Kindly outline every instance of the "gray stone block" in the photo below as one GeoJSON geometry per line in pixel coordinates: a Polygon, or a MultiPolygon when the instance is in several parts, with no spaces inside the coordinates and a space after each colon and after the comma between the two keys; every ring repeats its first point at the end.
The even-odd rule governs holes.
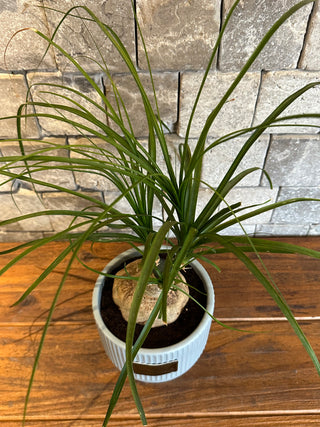
{"type": "MultiPolygon", "coordinates": [[[[4,176],[0,174],[0,193],[5,192],[16,192],[18,188],[19,184],[18,184],[17,180],[12,180],[8,181],[9,178],[4,176]]],[[[1,161],[1,157],[0,155],[0,159],[1,161]]],[[[2,168],[2,163],[1,166],[2,168]]]]}
{"type": "MultiPolygon", "coordinates": [[[[27,94],[27,87],[23,75],[3,74],[0,73],[0,97],[1,101],[0,106],[0,118],[15,116],[17,114],[19,106],[24,103],[25,103],[27,94]]],[[[17,137],[16,118],[1,120],[0,123],[0,138],[13,138],[17,137]]],[[[23,136],[28,137],[38,137],[39,134],[35,119],[32,116],[26,119],[22,119],[22,128],[23,136]]],[[[27,111],[27,113],[33,113],[32,108],[27,111]]]]}
{"type": "MultiPolygon", "coordinates": [[[[83,97],[70,91],[68,88],[76,90],[101,106],[103,105],[101,97],[84,77],[72,74],[50,73],[42,72],[44,73],[28,73],[28,82],[31,87],[32,98],[36,102],[52,104],[58,104],[78,109],[83,108],[87,109],[97,119],[106,124],[105,113],[83,97]],[[64,89],[52,86],[48,86],[45,84],[54,85],[63,85],[64,89]],[[63,97],[67,97],[78,104],[82,107],[80,107],[63,97]],[[44,92],[52,92],[50,93],[42,93],[44,92]]],[[[75,114],[54,108],[35,105],[36,113],[40,115],[47,114],[54,114],[58,119],[40,116],[39,121],[42,131],[46,135],[53,135],[57,136],[64,135],[69,135],[92,134],[91,128],[95,131],[99,130],[97,126],[84,118],[75,114]],[[71,121],[75,121],[88,129],[77,128],[70,123],[62,122],[59,118],[66,118],[71,121]]],[[[101,80],[98,76],[95,81],[102,90],[101,80]]]]}
{"type": "Polygon", "coordinates": [[[258,224],[256,230],[256,237],[260,237],[267,236],[265,237],[278,236],[306,236],[309,231],[309,225],[289,224],[278,224],[270,223],[268,224],[258,224]]]}
{"type": "Polygon", "coordinates": [[[134,212],[133,211],[130,205],[127,201],[125,197],[123,197],[119,191],[108,191],[104,192],[104,199],[106,204],[109,205],[114,204],[114,207],[122,212],[124,212],[128,214],[132,214],[134,212]]]}
{"type": "MultiPolygon", "coordinates": [[[[90,16],[83,10],[77,8],[72,15],[79,15],[84,18],[82,20],[77,17],[68,17],[61,26],[56,35],[55,41],[65,50],[89,72],[102,71],[97,61],[103,66],[104,59],[107,66],[110,71],[126,71],[127,68],[119,54],[97,24],[93,22],[89,22],[90,16]]],[[[91,9],[98,19],[116,31],[135,62],[135,47],[134,22],[132,10],[131,1],[123,0],[112,0],[100,2],[93,0],[86,0],[79,3],[91,9]]],[[[44,0],[45,6],[61,11],[66,12],[76,4],[71,0],[44,0]]],[[[75,67],[70,62],[62,53],[55,49],[55,53],[58,66],[61,72],[72,71],[77,71],[75,67]]],[[[53,10],[46,9],[46,13],[49,27],[52,33],[56,27],[64,15],[53,10]]]]}
{"type": "MultiPolygon", "coordinates": [[[[81,211],[87,208],[91,211],[95,209],[92,202],[81,197],[74,195],[63,193],[43,193],[43,203],[46,209],[50,209],[59,210],[59,209],[77,211],[81,211]]],[[[75,228],[73,232],[82,232],[87,229],[87,225],[80,225],[83,222],[87,220],[84,218],[80,218],[74,221],[72,216],[68,215],[49,215],[50,219],[54,231],[57,232],[64,230],[72,224],[80,224],[79,227],[75,228]]],[[[83,192],[78,194],[84,194],[89,196],[97,200],[102,200],[102,195],[98,192],[83,192]]]]}
{"type": "MultiPolygon", "coordinates": [[[[93,157],[98,160],[105,160],[108,164],[113,160],[108,157],[110,153],[116,156],[116,151],[112,146],[101,139],[83,138],[69,138],[69,143],[71,147],[71,151],[70,155],[72,159],[83,159],[93,157]]],[[[76,183],[80,186],[82,190],[111,191],[116,189],[115,185],[105,176],[103,176],[103,171],[96,170],[95,172],[89,172],[90,168],[88,171],[79,170],[74,172],[76,183]]]]}
{"type": "MultiPolygon", "coordinates": [[[[256,125],[263,121],[283,100],[306,85],[313,82],[320,82],[320,77],[319,72],[310,72],[297,70],[295,71],[274,71],[264,74],[258,100],[254,123],[256,125]]],[[[320,113],[320,86],[315,86],[307,91],[300,97],[293,102],[281,115],[281,117],[295,114],[316,113],[320,113]]],[[[310,119],[293,119],[285,121],[284,124],[290,124],[290,127],[280,126],[269,128],[267,132],[276,133],[319,133],[320,118],[312,118],[310,119]],[[305,125],[314,125],[318,127],[302,126],[305,125]]]]}
{"type": "Polygon", "coordinates": [[[3,231],[5,232],[0,231],[0,242],[2,243],[21,242],[25,242],[34,240],[39,239],[44,237],[44,233],[40,232],[23,232],[25,231],[19,232],[13,232],[3,231]]]}
{"type": "MultiPolygon", "coordinates": [[[[103,159],[106,163],[116,165],[116,159],[119,159],[119,155],[116,149],[110,144],[101,139],[93,138],[69,138],[69,143],[71,147],[71,158],[77,159],[80,158],[85,158],[85,151],[96,159],[103,161],[103,159]]],[[[98,190],[113,194],[117,191],[117,187],[105,176],[94,173],[90,173],[88,169],[88,173],[83,171],[76,171],[74,172],[77,184],[84,190],[98,190]]],[[[177,142],[179,138],[173,135],[166,135],[167,144],[174,171],[176,171],[177,155],[177,142]]],[[[160,148],[160,144],[157,142],[157,158],[156,162],[158,167],[168,176],[167,170],[163,155],[160,148]]],[[[148,143],[147,139],[142,138],[137,141],[146,150],[148,149],[147,145],[148,143]]]]}
{"type": "MultiPolygon", "coordinates": [[[[202,177],[204,182],[213,187],[217,187],[221,181],[239,152],[246,140],[246,137],[239,137],[223,143],[215,147],[204,155],[203,172],[202,177]]],[[[238,185],[243,186],[259,186],[266,153],[267,151],[269,140],[269,136],[261,136],[250,149],[247,154],[241,162],[235,174],[237,174],[249,168],[256,167],[262,168],[258,170],[245,177],[238,185]]],[[[211,137],[208,140],[207,147],[214,141],[211,137]]]]}
{"type": "MultiPolygon", "coordinates": [[[[116,191],[112,191],[108,192],[104,192],[104,199],[107,205],[112,205],[115,209],[119,210],[123,214],[132,214],[135,216],[134,212],[127,199],[123,196],[122,196],[120,192],[116,191]]],[[[156,199],[155,201],[153,209],[154,224],[154,228],[157,229],[161,226],[162,222],[163,215],[162,208],[159,202],[156,199]]],[[[122,221],[115,221],[114,224],[121,224],[122,226],[122,221]]],[[[123,229],[124,232],[132,232],[129,230],[123,229]]]]}
{"type": "MultiPolygon", "coordinates": [[[[45,208],[37,195],[32,191],[21,188],[18,193],[13,195],[9,194],[1,194],[1,218],[4,220],[14,218],[22,215],[45,210],[45,208]]],[[[6,231],[23,232],[31,232],[52,231],[52,226],[48,216],[40,216],[6,225],[1,226],[2,232],[6,231]]]]}
{"type": "Polygon", "coordinates": [[[314,10],[310,22],[308,33],[306,39],[304,51],[303,50],[300,66],[305,69],[310,70],[320,70],[320,57],[319,53],[320,49],[320,3],[316,2],[314,5],[314,10]]]}
{"type": "MultiPolygon", "coordinates": [[[[76,189],[73,173],[69,170],[59,169],[58,167],[63,165],[62,163],[54,162],[48,163],[51,169],[45,170],[39,170],[43,165],[36,166],[34,161],[28,161],[32,178],[51,184],[57,185],[69,189],[76,189]],[[33,171],[33,168],[38,169],[38,171],[33,171]]],[[[65,140],[62,138],[48,138],[44,141],[30,141],[24,142],[24,146],[25,154],[29,154],[36,153],[40,150],[39,154],[49,156],[57,156],[65,158],[69,158],[69,150],[62,148],[65,144],[65,140]],[[42,152],[40,151],[49,149],[51,150],[42,152]]],[[[4,156],[19,156],[21,153],[18,143],[0,143],[0,149],[4,156]]],[[[29,176],[24,164],[22,161],[12,166],[11,171],[17,174],[24,173],[29,176]]],[[[35,189],[38,191],[56,191],[55,189],[44,185],[35,184],[35,189]]],[[[24,181],[24,188],[33,188],[32,184],[24,181]]],[[[20,179],[23,183],[23,180],[18,178],[18,182],[20,179]]]]}
{"type": "Polygon", "coordinates": [[[5,167],[5,164],[1,158],[2,156],[3,158],[3,149],[6,144],[6,142],[2,141],[0,141],[0,169],[1,167],[0,174],[0,192],[13,192],[17,191],[19,184],[17,180],[13,178],[11,178],[3,174],[2,171],[3,170],[3,172],[11,172],[12,174],[12,170],[9,169],[9,167],[6,169],[2,169],[5,167]]]}
{"type": "MultiPolygon", "coordinates": [[[[306,202],[299,202],[281,207],[275,210],[272,218],[272,222],[282,224],[280,223],[299,224],[301,225],[306,224],[320,224],[320,201],[308,201],[306,202]]],[[[281,189],[278,201],[282,201],[295,198],[311,198],[320,199],[320,187],[310,188],[306,187],[296,188],[285,187],[281,189]]]]}
{"type": "Polygon", "coordinates": [[[12,193],[16,192],[19,186],[19,185],[17,181],[18,180],[8,181],[8,178],[3,176],[0,176],[0,193],[5,192],[12,192],[12,193]]]}
{"type": "MultiPolygon", "coordinates": [[[[217,187],[246,140],[246,137],[238,137],[216,146],[205,153],[204,158],[202,172],[202,180],[212,187],[217,187]]],[[[247,154],[238,167],[236,174],[246,169],[254,167],[263,168],[266,154],[269,143],[269,135],[262,135],[249,150],[247,154]]],[[[178,146],[184,142],[184,138],[180,138],[175,135],[170,135],[166,138],[169,146],[170,153],[172,153],[172,159],[174,159],[176,174],[178,174],[180,170],[179,150],[178,146]]],[[[259,186],[262,173],[262,169],[252,173],[242,180],[238,185],[244,187],[259,186]]],[[[189,139],[189,145],[192,154],[198,141],[195,139],[189,139]]],[[[209,137],[206,143],[206,150],[216,140],[213,138],[209,137]]],[[[159,159],[158,164],[161,165],[161,159],[159,159]]],[[[203,187],[206,187],[203,182],[203,187]]]]}
{"type": "Polygon", "coordinates": [[[210,189],[204,188],[200,188],[198,196],[198,200],[196,210],[196,216],[199,216],[201,213],[205,208],[207,204],[210,200],[213,194],[213,191],[210,189]]]}
{"type": "MultiPolygon", "coordinates": [[[[272,203],[276,200],[278,189],[271,190],[266,188],[258,187],[254,188],[250,187],[241,187],[232,189],[221,203],[218,210],[220,210],[235,203],[241,202],[241,208],[249,207],[235,214],[238,218],[243,215],[268,204],[272,203]],[[251,207],[258,204],[259,206],[251,207]]],[[[271,220],[272,210],[271,210],[254,217],[241,221],[242,226],[244,226],[246,231],[251,234],[254,233],[256,224],[262,224],[267,223],[271,220]]],[[[200,189],[197,213],[198,215],[210,199],[213,193],[211,190],[205,189],[200,189]]],[[[239,234],[244,234],[239,223],[236,223],[224,229],[219,233],[226,235],[239,234]]],[[[231,214],[229,220],[234,220],[235,216],[231,214]]]]}
{"type": "Polygon", "coordinates": [[[309,235],[314,236],[320,235],[320,224],[316,225],[311,225],[309,233],[309,235]]]}
{"type": "MultiPolygon", "coordinates": [[[[223,135],[244,128],[250,127],[252,121],[260,80],[260,73],[248,73],[239,84],[230,97],[230,98],[219,113],[210,130],[209,135],[214,137],[223,135]]],[[[209,74],[200,99],[193,121],[190,134],[191,138],[199,136],[207,118],[207,117],[216,106],[234,80],[237,74],[233,73],[227,73],[211,72],[209,74]]],[[[188,73],[182,73],[181,81],[180,108],[178,130],[179,136],[185,136],[189,118],[203,75],[202,73],[188,73]]]]}
{"type": "MultiPolygon", "coordinates": [[[[244,234],[243,227],[248,234],[253,234],[255,230],[255,222],[250,222],[250,220],[242,222],[242,227],[237,223],[233,225],[219,231],[219,234],[224,235],[240,235],[244,234]]],[[[197,203],[196,216],[198,216],[205,209],[207,204],[213,195],[213,191],[205,188],[201,188],[199,192],[198,205],[197,203]]],[[[243,200],[245,204],[248,200],[247,194],[249,189],[242,188],[240,191],[234,191],[230,193],[226,200],[229,204],[229,202],[233,203],[234,200],[238,201],[243,200]]],[[[227,206],[223,201],[217,210],[216,213],[227,206]]],[[[234,220],[234,215],[229,218],[234,220]]]]}
{"type": "MultiPolygon", "coordinates": [[[[272,189],[261,187],[257,187],[253,188],[247,187],[239,188],[241,187],[232,189],[225,199],[229,206],[237,202],[241,202],[241,208],[245,208],[246,206],[250,206],[259,205],[254,207],[250,207],[244,210],[237,214],[237,217],[248,213],[260,208],[265,207],[270,204],[275,202],[278,192],[278,188],[272,189]]],[[[262,213],[257,216],[243,220],[243,224],[253,224],[268,223],[271,219],[272,214],[272,210],[269,210],[263,213],[262,213]]],[[[227,205],[223,202],[222,202],[221,208],[227,205]]]]}
{"type": "MultiPolygon", "coordinates": [[[[116,85],[125,105],[136,137],[148,136],[148,125],[142,99],[137,87],[133,79],[130,75],[115,75],[113,78],[114,84],[116,85]]],[[[154,73],[153,77],[161,119],[167,128],[172,129],[177,120],[178,84],[178,73],[154,73]]],[[[153,91],[150,78],[148,73],[140,73],[139,76],[156,114],[157,112],[153,96],[153,91]]],[[[107,96],[114,108],[117,108],[117,106],[111,83],[107,79],[105,83],[107,96]]],[[[125,124],[128,125],[123,108],[121,113],[125,124]]],[[[109,118],[110,125],[116,129],[119,129],[115,126],[109,118]]]]}
{"type": "MultiPolygon", "coordinates": [[[[179,145],[184,141],[175,134],[166,134],[165,137],[170,160],[172,167],[177,178],[180,170],[179,149],[179,145]]],[[[161,149],[159,141],[157,139],[156,144],[157,153],[156,156],[156,164],[166,176],[169,176],[168,171],[162,150],[161,149]]],[[[138,140],[143,146],[145,150],[148,150],[148,138],[142,138],[138,140]]]]}
{"type": "MultiPolygon", "coordinates": [[[[294,0],[286,0],[273,2],[268,0],[247,0],[240,2],[230,20],[226,31],[222,40],[219,62],[220,69],[226,71],[231,71],[240,70],[268,30],[278,18],[298,1],[294,0]]],[[[252,66],[251,70],[291,69],[296,67],[299,59],[312,5],[307,5],[291,16],[274,35],[252,66]]],[[[235,0],[224,0],[224,17],[230,9],[235,0]]]]}
{"type": "MultiPolygon", "coordinates": [[[[137,0],[137,11],[138,19],[146,45],[147,50],[152,69],[163,70],[193,70],[205,68],[209,60],[210,55],[218,35],[220,23],[220,4],[221,0],[199,0],[195,1],[159,0],[137,0]]],[[[139,37],[138,42],[139,55],[138,57],[139,67],[146,69],[147,63],[141,41],[139,37]]]]}
{"type": "Polygon", "coordinates": [[[53,53],[51,48],[41,62],[44,53],[47,47],[47,42],[33,31],[29,28],[33,27],[48,35],[48,31],[44,12],[42,8],[42,0],[22,0],[18,1],[8,0],[2,0],[0,7],[1,37],[0,40],[0,69],[7,71],[9,70],[51,69],[55,68],[55,63],[53,53]],[[26,28],[28,30],[19,31],[26,28]]]}
{"type": "MultiPolygon", "coordinates": [[[[294,135],[280,135],[272,137],[265,168],[271,177],[274,186],[280,186],[311,187],[320,186],[320,135],[315,135],[303,137],[294,135]]],[[[267,184],[266,179],[263,184],[267,184]]]]}
{"type": "Polygon", "coordinates": [[[252,224],[246,224],[242,225],[242,227],[238,224],[237,224],[219,232],[220,235],[233,236],[242,236],[246,234],[252,237],[255,233],[256,226],[252,224]]]}
{"type": "MultiPolygon", "coordinates": [[[[169,154],[171,162],[173,169],[175,171],[175,175],[177,178],[180,171],[179,148],[179,144],[182,142],[180,138],[175,134],[168,134],[170,135],[166,135],[166,140],[169,154]]],[[[160,144],[158,144],[157,158],[156,160],[157,164],[166,175],[168,176],[167,172],[167,168],[165,162],[164,157],[160,148],[160,144]]]]}

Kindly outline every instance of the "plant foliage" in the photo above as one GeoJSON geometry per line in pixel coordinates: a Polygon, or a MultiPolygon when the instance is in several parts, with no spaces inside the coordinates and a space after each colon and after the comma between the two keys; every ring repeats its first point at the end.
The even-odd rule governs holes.
{"type": "MultiPolygon", "coordinates": [[[[25,404],[25,416],[34,375],[54,309],[70,268],[81,246],[85,241],[128,242],[133,246],[144,245],[143,267],[131,311],[127,329],[126,354],[127,362],[119,376],[104,423],[108,422],[127,375],[142,422],[147,423],[133,375],[133,360],[148,333],[154,320],[159,314],[166,320],[166,296],[180,267],[195,259],[212,263],[212,255],[226,252],[233,253],[258,280],[272,297],[290,323],[320,374],[320,364],[311,346],[294,317],[284,298],[264,266],[260,254],[264,252],[295,253],[320,258],[320,253],[293,245],[249,237],[243,228],[243,236],[228,236],[225,231],[231,226],[280,206],[312,199],[294,199],[255,206],[243,206],[240,202],[230,206],[224,202],[229,192],[246,177],[258,169],[253,167],[239,173],[238,166],[251,147],[268,127],[286,123],[291,117],[283,115],[288,105],[320,83],[309,84],[289,96],[258,126],[237,130],[218,139],[206,147],[207,136],[219,113],[266,44],[283,23],[299,9],[314,1],[305,0],[298,3],[285,13],[268,31],[217,105],[213,106],[195,146],[191,149],[189,136],[194,116],[202,91],[228,22],[238,4],[236,0],[226,17],[202,80],[190,117],[185,139],[179,148],[181,168],[176,174],[169,152],[165,127],[160,117],[150,66],[149,71],[154,95],[148,96],[134,62],[116,32],[101,21],[87,6],[75,6],[65,13],[51,38],[37,30],[33,30],[53,48],[71,63],[93,89],[100,102],[64,84],[36,83],[32,86],[44,99],[33,101],[29,94],[25,103],[20,106],[16,116],[18,136],[14,139],[20,148],[20,155],[2,157],[0,171],[5,183],[17,181],[27,183],[35,188],[40,185],[85,200],[90,207],[83,210],[54,209],[41,211],[1,221],[0,227],[45,215],[54,215],[70,218],[69,225],[55,234],[16,246],[9,250],[13,255],[12,260],[0,270],[1,275],[28,254],[52,241],[65,239],[70,243],[26,290],[17,303],[21,302],[68,256],[68,264],[51,306],[35,360],[25,404]],[[144,145],[135,135],[127,108],[114,79],[108,68],[108,61],[97,47],[100,60],[93,59],[99,66],[112,87],[113,103],[86,69],[55,40],[61,24],[71,17],[95,24],[116,49],[135,83],[142,101],[148,130],[148,144],[144,145]],[[92,174],[108,179],[119,191],[119,197],[109,204],[89,194],[84,194],[37,178],[36,172],[53,170],[92,174]],[[66,146],[50,141],[42,141],[42,148],[26,154],[25,143],[35,141],[22,137],[24,122],[35,117],[50,119],[73,126],[76,134],[86,136],[87,142],[66,146]],[[163,242],[169,245],[167,261],[162,278],[162,294],[137,342],[132,342],[139,304],[163,242]],[[202,168],[204,157],[218,146],[241,135],[247,139],[216,189],[202,181],[202,168]],[[201,211],[197,211],[200,186],[206,186],[212,195],[201,211]],[[59,148],[78,156],[61,156],[56,154],[59,148]],[[156,205],[162,206],[163,217],[154,215],[156,205]],[[95,136],[106,142],[106,146],[97,145],[95,136]],[[126,201],[127,209],[118,208],[121,201],[126,201]],[[257,254],[255,262],[249,257],[249,253],[257,254]],[[163,159],[163,167],[156,162],[159,157],[163,159]],[[45,95],[49,95],[54,101],[45,101],[45,95]]],[[[298,117],[306,119],[319,115],[305,113],[298,117]]],[[[136,22],[140,38],[144,44],[138,21],[136,22]]],[[[5,117],[0,120],[7,120],[13,117],[5,117]]]]}

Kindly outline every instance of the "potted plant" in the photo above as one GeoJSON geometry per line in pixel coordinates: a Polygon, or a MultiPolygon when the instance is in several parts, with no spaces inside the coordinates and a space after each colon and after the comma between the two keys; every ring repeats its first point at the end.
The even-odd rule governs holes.
{"type": "MultiPolygon", "coordinates": [[[[182,266],[178,278],[173,278],[173,286],[169,289],[166,303],[167,319],[165,324],[161,317],[156,317],[160,302],[162,289],[156,281],[158,264],[156,259],[154,271],[149,274],[154,283],[150,281],[140,295],[143,295],[140,303],[135,326],[135,341],[142,332],[144,326],[151,315],[153,323],[144,342],[143,346],[136,355],[134,361],[134,378],[146,382],[162,382],[172,380],[183,374],[193,366],[202,353],[206,344],[211,324],[211,317],[214,307],[214,293],[211,280],[203,266],[195,260],[191,262],[186,266],[182,266]]],[[[125,251],[108,264],[98,279],[93,294],[93,312],[104,347],[110,359],[121,370],[126,360],[126,333],[135,290],[140,287],[137,283],[143,262],[140,255],[145,251],[144,247],[125,251]],[[110,275],[115,277],[110,280],[110,275]]],[[[167,267],[173,260],[166,254],[170,247],[161,247],[163,265],[166,257],[167,267]]]]}
{"type": "MultiPolygon", "coordinates": [[[[52,97],[52,101],[33,101],[29,98],[19,109],[16,116],[20,155],[2,157],[0,171],[5,183],[18,179],[36,188],[40,185],[64,192],[68,195],[81,198],[90,204],[84,210],[62,209],[46,209],[0,222],[0,226],[46,215],[70,217],[69,226],[53,235],[15,246],[10,251],[19,251],[10,263],[0,269],[0,275],[32,251],[54,240],[67,240],[69,244],[56,259],[26,290],[17,303],[22,302],[61,261],[70,256],[66,269],[51,306],[37,353],[26,399],[25,414],[34,374],[56,303],[71,266],[84,241],[125,242],[132,244],[133,252],[129,252],[129,260],[139,258],[132,271],[131,263],[118,258],[102,271],[97,271],[99,277],[94,290],[93,307],[95,318],[108,354],[117,353],[113,361],[121,370],[104,422],[106,426],[127,376],[143,425],[146,419],[136,386],[136,378],[149,381],[151,375],[137,372],[145,363],[136,358],[144,354],[144,343],[150,335],[155,322],[167,323],[169,315],[168,301],[171,294],[182,299],[181,310],[189,299],[204,311],[199,323],[206,323],[201,349],[186,365],[186,370],[197,360],[205,344],[211,320],[219,321],[213,317],[213,287],[198,261],[212,263],[212,255],[225,252],[233,253],[262,284],[280,308],[304,346],[320,374],[320,364],[313,350],[276,285],[270,277],[260,257],[261,252],[286,253],[297,253],[320,258],[320,252],[289,244],[250,237],[244,230],[242,236],[228,236],[222,232],[244,220],[284,205],[309,200],[304,198],[252,206],[242,206],[240,202],[230,205],[226,203],[226,196],[243,179],[258,169],[253,167],[237,173],[239,164],[250,148],[268,127],[280,125],[293,118],[282,114],[294,101],[319,83],[309,84],[289,96],[259,125],[238,130],[217,139],[208,148],[205,144],[208,133],[218,114],[271,37],[292,14],[314,0],[305,0],[298,3],[285,13],[268,31],[217,105],[211,111],[194,148],[190,148],[189,135],[192,122],[202,91],[228,22],[240,0],[236,0],[226,17],[213,50],[193,107],[183,144],[179,147],[180,169],[177,174],[172,164],[166,137],[167,130],[160,117],[155,89],[151,100],[147,95],[134,63],[117,34],[97,18],[91,10],[84,6],[75,6],[65,13],[51,38],[37,30],[33,30],[73,65],[95,91],[95,98],[67,86],[48,82],[34,83],[32,88],[40,88],[52,97]],[[118,51],[138,89],[143,103],[148,131],[147,147],[135,137],[126,107],[102,54],[97,47],[101,60],[98,64],[111,83],[115,105],[80,63],[54,41],[61,23],[80,11],[85,13],[85,20],[95,23],[118,51]],[[209,200],[201,211],[197,211],[199,189],[202,184],[201,172],[203,161],[208,152],[240,135],[247,139],[217,188],[207,187],[211,194],[209,200]],[[36,117],[56,120],[75,128],[79,135],[86,136],[87,142],[64,147],[48,139],[40,149],[28,153],[26,149],[27,139],[22,137],[23,121],[36,117]],[[109,280],[119,283],[130,282],[132,299],[128,307],[121,307],[121,312],[127,312],[125,340],[111,343],[100,311],[105,283],[109,280]],[[106,178],[119,190],[119,196],[110,203],[39,178],[38,172],[53,170],[64,170],[106,178]],[[188,269],[194,271],[206,283],[204,291],[198,291],[197,285],[189,282],[188,269]],[[137,325],[146,297],[150,292],[149,310],[142,321],[141,332],[136,336],[137,325]],[[59,148],[79,155],[71,159],[54,153],[59,148]],[[96,145],[94,137],[103,140],[109,146],[96,145]],[[164,167],[160,167],[157,161],[159,153],[164,161],[164,167]],[[252,261],[250,254],[255,254],[257,262],[252,261]],[[199,297],[208,294],[203,303],[199,297]],[[118,206],[125,200],[124,209],[118,206]],[[157,213],[160,205],[163,216],[157,213]],[[195,295],[190,292],[195,287],[195,295]]],[[[172,371],[160,374],[161,379],[180,374],[175,355],[163,363],[172,371]]],[[[294,117],[306,118],[320,115],[305,113],[294,117]]],[[[162,365],[158,358],[151,360],[151,364],[162,365]]],[[[189,342],[196,334],[192,333],[183,340],[189,342]]],[[[166,353],[167,348],[160,347],[160,355],[166,353]]],[[[128,300],[120,296],[117,301],[128,300]]],[[[151,83],[152,73],[149,66],[151,83]]]]}

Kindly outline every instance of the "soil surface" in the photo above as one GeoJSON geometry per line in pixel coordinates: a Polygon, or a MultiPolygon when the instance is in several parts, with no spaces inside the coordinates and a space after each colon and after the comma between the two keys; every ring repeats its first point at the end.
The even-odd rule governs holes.
{"type": "MultiPolygon", "coordinates": [[[[189,299],[180,316],[176,321],[166,326],[152,328],[143,345],[144,348],[159,348],[169,346],[175,344],[189,336],[198,325],[203,317],[204,313],[203,309],[195,302],[189,299]]],[[[112,294],[113,279],[106,278],[103,286],[100,310],[104,323],[114,335],[125,342],[127,323],[123,318],[119,309],[113,301],[112,294]]],[[[202,281],[191,267],[182,272],[187,282],[190,286],[189,291],[191,296],[197,300],[205,308],[207,299],[202,281]]],[[[136,325],[135,341],[143,327],[140,325],[136,325]]],[[[112,272],[113,275],[124,266],[120,266],[117,270],[112,272]]]]}

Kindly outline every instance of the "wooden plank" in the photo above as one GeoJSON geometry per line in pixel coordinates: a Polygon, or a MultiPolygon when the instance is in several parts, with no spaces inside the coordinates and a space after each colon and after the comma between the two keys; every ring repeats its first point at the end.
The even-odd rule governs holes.
{"type": "MultiPolygon", "coordinates": [[[[0,278],[0,322],[23,322],[44,321],[54,293],[62,276],[64,263],[21,305],[14,307],[10,307],[25,290],[57,255],[66,243],[52,243],[44,250],[32,254],[10,270],[0,278]]],[[[215,316],[222,319],[236,319],[282,317],[282,314],[265,290],[238,260],[227,254],[211,257],[220,267],[223,272],[219,273],[212,267],[207,267],[215,288],[216,298],[215,316]]],[[[296,255],[283,255],[265,254],[264,259],[277,284],[297,317],[308,317],[319,316],[320,298],[319,286],[320,268],[320,261],[296,255]]],[[[91,294],[97,275],[86,269],[76,262],[73,267],[67,280],[54,317],[57,321],[65,319],[84,322],[91,322],[91,294]]],[[[126,249],[128,245],[116,244],[97,244],[91,253],[90,245],[86,243],[80,253],[80,258],[92,268],[102,269],[106,263],[116,255],[126,249]]],[[[316,249],[320,249],[320,239],[285,238],[281,240],[290,241],[316,249]]],[[[11,257],[0,257],[1,266],[5,264],[11,257]]],[[[7,244],[1,244],[2,249],[10,246],[7,244]]]]}
{"type": "MultiPolygon", "coordinates": [[[[282,313],[263,287],[242,264],[230,254],[217,255],[214,260],[221,269],[221,274],[212,267],[207,268],[215,288],[216,298],[216,306],[215,315],[220,319],[282,317],[282,313]]],[[[320,280],[320,260],[298,255],[261,254],[261,256],[271,275],[290,306],[295,316],[300,317],[319,316],[320,300],[319,286],[320,280]]],[[[290,237],[273,239],[307,247],[316,250],[320,250],[320,238],[292,238],[290,237]]],[[[255,259],[254,254],[250,258],[255,259]]]]}
{"type": "MultiPolygon", "coordinates": [[[[58,255],[68,245],[64,242],[49,243],[45,249],[40,249],[30,254],[0,277],[0,324],[10,322],[14,323],[21,322],[44,322],[51,304],[53,296],[63,276],[64,270],[67,264],[67,260],[63,261],[25,301],[17,306],[11,307],[25,291],[58,255]]],[[[97,274],[83,267],[80,262],[75,261],[65,284],[54,315],[54,320],[63,321],[92,322],[91,296],[97,274]]],[[[80,260],[96,270],[103,269],[106,264],[122,251],[126,250],[130,246],[123,244],[96,244],[92,249],[90,243],[86,243],[79,253],[80,260]]],[[[6,265],[13,255],[2,255],[0,259],[0,266],[6,265]]],[[[0,244],[0,250],[11,248],[11,244],[0,244]]]]}
{"type": "MultiPolygon", "coordinates": [[[[10,307],[25,290],[57,255],[66,243],[51,243],[46,249],[34,253],[29,257],[23,260],[0,278],[0,323],[9,322],[25,322],[44,321],[54,293],[62,276],[64,263],[50,276],[46,280],[23,304],[16,307],[10,307]]],[[[214,284],[216,296],[216,305],[215,316],[222,319],[248,319],[275,317],[282,317],[281,313],[265,290],[246,269],[240,262],[229,255],[211,256],[223,271],[219,273],[212,267],[207,268],[214,284]]],[[[281,256],[270,254],[265,254],[264,259],[274,278],[296,316],[305,317],[320,316],[320,292],[318,292],[320,272],[320,261],[296,255],[287,255],[281,256]]],[[[54,316],[55,320],[70,320],[85,322],[90,322],[92,318],[91,309],[91,294],[97,274],[82,267],[80,263],[75,262],[66,283],[54,316]]],[[[116,244],[99,244],[95,245],[92,253],[89,244],[85,244],[80,253],[80,259],[88,264],[91,268],[102,269],[106,263],[116,255],[126,249],[128,245],[116,244]]],[[[282,240],[301,244],[314,249],[320,249],[320,238],[294,239],[286,238],[282,240]]],[[[11,258],[7,255],[0,258],[0,265],[4,265],[11,258]]],[[[0,248],[5,249],[9,244],[1,244],[0,248]]]]}
{"type": "MultiPolygon", "coordinates": [[[[225,416],[231,411],[243,415],[270,411],[276,415],[289,411],[320,412],[320,381],[312,364],[288,325],[283,322],[262,323],[254,322],[236,325],[256,332],[250,333],[231,331],[213,324],[207,347],[199,362],[186,375],[169,383],[161,384],[139,384],[139,390],[147,413],[152,416],[171,414],[185,417],[200,414],[204,417],[225,416]]],[[[94,416],[102,418],[118,375],[104,353],[94,325],[51,326],[46,340],[32,392],[28,414],[33,417],[42,418],[94,416]]],[[[15,328],[4,326],[1,330],[0,382],[0,417],[21,417],[23,401],[40,331],[25,327],[15,328]]],[[[115,415],[124,417],[137,415],[127,383],[116,408],[115,415]]],[[[318,322],[309,322],[303,326],[316,352],[320,353],[320,326],[318,322]]]]}
{"type": "MultiPolygon", "coordinates": [[[[319,415],[306,415],[272,416],[254,416],[250,417],[232,416],[215,417],[187,416],[175,417],[169,416],[149,417],[148,422],[148,426],[153,427],[192,427],[196,425],[201,425],[201,427],[210,427],[214,426],[221,427],[286,427],[319,426],[319,415]]],[[[70,427],[75,425],[78,427],[97,427],[102,425],[102,418],[90,419],[77,419],[77,418],[66,420],[61,419],[55,420],[41,420],[32,418],[26,422],[25,427],[70,427]]],[[[107,426],[114,427],[136,427],[141,425],[138,418],[130,418],[122,419],[114,417],[107,426]]],[[[0,426],[5,425],[5,427],[21,427],[21,421],[16,421],[0,420],[0,426]]]]}

